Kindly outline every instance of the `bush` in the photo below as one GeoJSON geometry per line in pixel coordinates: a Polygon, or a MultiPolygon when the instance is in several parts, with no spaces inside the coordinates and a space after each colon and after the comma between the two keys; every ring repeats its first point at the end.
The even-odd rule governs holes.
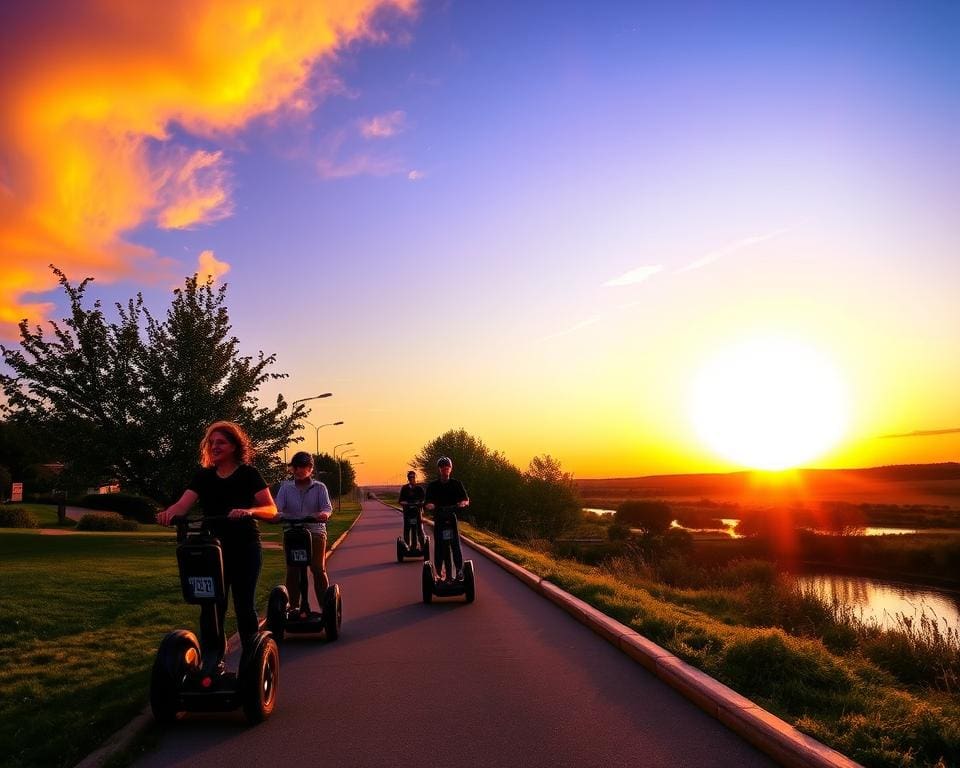
{"type": "Polygon", "coordinates": [[[34,515],[29,511],[19,507],[0,507],[0,528],[39,528],[38,522],[34,515]]]}
{"type": "Polygon", "coordinates": [[[629,538],[630,532],[629,527],[618,523],[614,523],[608,527],[607,534],[609,541],[622,541],[629,538]]]}
{"type": "Polygon", "coordinates": [[[840,713],[849,702],[846,696],[851,687],[851,679],[841,664],[818,643],[791,638],[778,629],[758,634],[748,634],[732,643],[725,649],[721,663],[721,680],[746,696],[776,703],[775,709],[783,708],[792,715],[801,715],[810,710],[840,713]]]}
{"type": "Polygon", "coordinates": [[[92,509],[119,513],[123,517],[132,519],[140,523],[154,523],[156,513],[160,510],[160,506],[147,497],[121,493],[112,494],[92,494],[85,496],[79,501],[78,506],[92,509]]]}
{"type": "Polygon", "coordinates": [[[90,531],[134,531],[140,529],[137,521],[124,519],[121,515],[111,512],[92,512],[82,516],[76,527],[77,530],[90,531]]]}
{"type": "Polygon", "coordinates": [[[674,517],[673,512],[669,505],[663,502],[629,500],[623,502],[618,506],[615,518],[617,524],[640,528],[646,533],[655,535],[665,533],[669,528],[674,517]]]}

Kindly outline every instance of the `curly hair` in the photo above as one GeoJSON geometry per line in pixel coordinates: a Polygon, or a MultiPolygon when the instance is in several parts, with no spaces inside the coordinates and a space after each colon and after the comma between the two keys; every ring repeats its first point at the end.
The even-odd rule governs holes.
{"type": "Polygon", "coordinates": [[[249,463],[254,453],[249,436],[243,428],[231,421],[216,421],[208,427],[200,444],[200,462],[203,467],[212,467],[213,463],[209,451],[209,441],[211,436],[215,431],[220,433],[235,447],[235,457],[238,463],[245,464],[249,463]]]}

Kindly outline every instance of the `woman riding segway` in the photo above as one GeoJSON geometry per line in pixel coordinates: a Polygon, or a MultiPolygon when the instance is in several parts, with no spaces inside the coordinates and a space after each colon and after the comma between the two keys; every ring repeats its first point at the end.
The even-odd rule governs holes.
{"type": "MultiPolygon", "coordinates": [[[[277,516],[277,510],[267,485],[258,471],[248,463],[252,457],[251,440],[240,426],[228,421],[218,421],[209,426],[200,445],[201,468],[197,471],[179,500],[156,516],[157,522],[165,526],[171,525],[175,518],[184,516],[196,502],[200,504],[204,525],[222,543],[225,595],[216,612],[219,626],[223,626],[227,596],[232,586],[234,604],[241,641],[245,649],[260,627],[254,598],[262,564],[262,550],[257,519],[270,520],[277,516]]],[[[203,653],[215,653],[222,662],[226,647],[223,633],[201,623],[200,642],[203,653]]]]}

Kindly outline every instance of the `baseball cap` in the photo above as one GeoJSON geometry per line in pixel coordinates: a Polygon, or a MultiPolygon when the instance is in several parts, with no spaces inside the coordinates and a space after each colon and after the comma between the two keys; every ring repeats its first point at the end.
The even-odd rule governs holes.
{"type": "Polygon", "coordinates": [[[290,461],[290,466],[295,467],[305,467],[313,464],[313,458],[307,451],[299,451],[293,455],[290,461]]]}
{"type": "Polygon", "coordinates": [[[441,456],[436,463],[438,467],[446,465],[452,467],[452,461],[449,457],[441,456]]]}

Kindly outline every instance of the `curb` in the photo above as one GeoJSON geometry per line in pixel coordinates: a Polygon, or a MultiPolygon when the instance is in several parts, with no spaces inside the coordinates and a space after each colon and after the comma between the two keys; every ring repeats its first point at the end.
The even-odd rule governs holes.
{"type": "MultiPolygon", "coordinates": [[[[802,733],[788,723],[616,620],[543,578],[503,556],[461,534],[461,540],[579,621],[755,747],[788,768],[863,768],[860,764],[811,737],[802,733]]],[[[399,509],[381,501],[387,507],[399,509]]]]}
{"type": "MultiPolygon", "coordinates": [[[[127,724],[110,736],[101,746],[77,763],[73,768],[100,768],[112,757],[117,753],[127,749],[133,745],[138,737],[145,732],[153,722],[152,714],[148,703],[143,711],[127,724]]],[[[329,558],[342,543],[363,514],[362,507],[360,512],[351,524],[330,547],[327,557],[329,558]]],[[[239,634],[236,633],[227,640],[227,654],[235,650],[239,643],[239,634]]]]}

